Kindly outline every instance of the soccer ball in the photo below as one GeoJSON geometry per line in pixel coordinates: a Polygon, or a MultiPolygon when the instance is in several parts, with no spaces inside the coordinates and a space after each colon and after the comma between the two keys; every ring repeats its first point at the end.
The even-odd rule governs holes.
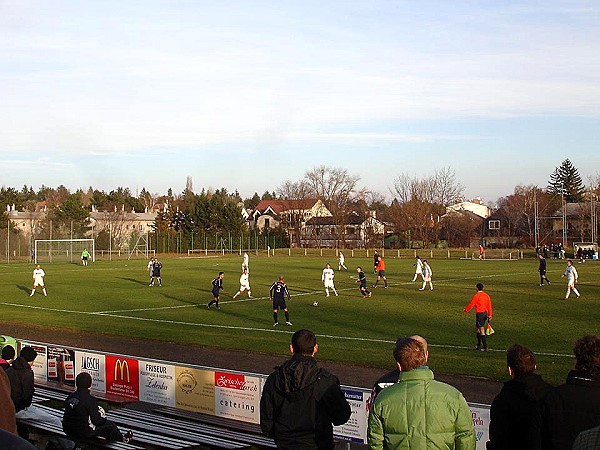
{"type": "Polygon", "coordinates": [[[313,301],[313,306],[316,307],[317,307],[319,303],[316,301],[314,303],[313,301]]]}

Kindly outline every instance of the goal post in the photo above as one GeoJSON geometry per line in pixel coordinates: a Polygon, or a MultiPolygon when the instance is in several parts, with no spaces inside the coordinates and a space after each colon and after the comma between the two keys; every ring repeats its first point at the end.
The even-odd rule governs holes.
{"type": "Polygon", "coordinates": [[[52,239],[48,240],[34,240],[34,261],[36,264],[42,262],[71,262],[80,260],[82,252],[86,249],[90,253],[91,261],[95,263],[95,243],[94,239],[52,239]]]}

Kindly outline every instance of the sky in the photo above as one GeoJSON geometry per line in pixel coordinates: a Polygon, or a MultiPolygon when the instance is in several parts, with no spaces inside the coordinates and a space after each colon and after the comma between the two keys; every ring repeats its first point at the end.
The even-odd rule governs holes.
{"type": "Polygon", "coordinates": [[[247,197],[276,189],[286,180],[296,181],[315,166],[341,167],[360,177],[358,185],[390,197],[395,181],[402,174],[423,178],[442,168],[452,168],[467,198],[481,197],[487,203],[512,193],[517,184],[546,186],[553,170],[569,157],[586,183],[600,171],[600,1],[454,1],[276,1],[132,0],[75,1],[0,0],[0,186],[19,188],[63,185],[72,190],[91,187],[108,191],[120,186],[160,194],[182,192],[191,176],[194,190],[226,188],[247,197]]]}

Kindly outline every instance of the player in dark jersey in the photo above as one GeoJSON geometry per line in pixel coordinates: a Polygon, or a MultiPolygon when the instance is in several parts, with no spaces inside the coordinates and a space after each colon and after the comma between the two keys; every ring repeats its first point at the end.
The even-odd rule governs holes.
{"type": "Polygon", "coordinates": [[[539,269],[538,269],[540,276],[540,286],[544,286],[544,280],[546,281],[549,286],[550,282],[546,275],[546,260],[542,253],[538,255],[539,259],[539,269]]]}
{"type": "Polygon", "coordinates": [[[155,280],[157,280],[159,284],[159,286],[162,286],[161,271],[162,267],[162,263],[156,258],[154,258],[153,266],[151,271],[152,277],[151,286],[155,286],[154,285],[155,280]]]}
{"type": "Polygon", "coordinates": [[[359,265],[356,270],[357,270],[358,276],[358,280],[355,281],[360,284],[359,289],[364,298],[368,298],[371,297],[371,292],[367,290],[367,281],[366,276],[363,270],[359,265]]]}
{"type": "Polygon", "coordinates": [[[223,290],[223,284],[224,272],[219,272],[219,276],[212,281],[212,288],[213,300],[208,303],[207,309],[210,309],[210,306],[214,303],[216,304],[216,308],[220,311],[219,300],[220,290],[223,290]]]}
{"type": "Polygon", "coordinates": [[[286,321],[286,325],[291,326],[293,325],[290,321],[288,309],[286,303],[286,298],[291,301],[291,297],[287,287],[284,281],[284,277],[280,276],[278,281],[273,283],[270,289],[269,297],[272,301],[273,309],[273,317],[274,321],[273,326],[278,326],[278,311],[279,309],[283,310],[285,315],[286,321]]]}

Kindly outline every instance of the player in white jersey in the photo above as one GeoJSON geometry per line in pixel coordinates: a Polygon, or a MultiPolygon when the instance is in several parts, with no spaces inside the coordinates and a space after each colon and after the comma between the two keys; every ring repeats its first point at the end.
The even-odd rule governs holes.
{"type": "Polygon", "coordinates": [[[416,255],[415,269],[415,273],[412,282],[416,281],[419,275],[423,278],[423,263],[420,257],[416,255]]]}
{"type": "Polygon", "coordinates": [[[338,296],[337,292],[334,285],[334,270],[332,269],[330,264],[326,264],[326,266],[323,270],[322,275],[322,279],[325,288],[326,296],[329,296],[329,289],[331,288],[336,296],[338,296]]]}
{"type": "Polygon", "coordinates": [[[578,274],[576,268],[572,264],[572,260],[568,260],[566,269],[562,277],[567,277],[567,289],[565,299],[568,299],[572,290],[576,295],[578,299],[580,295],[575,285],[578,281],[578,274]]]}
{"type": "Polygon", "coordinates": [[[234,300],[238,295],[242,294],[244,290],[247,290],[248,296],[248,298],[252,298],[251,294],[251,290],[249,282],[249,276],[247,268],[244,268],[242,273],[240,277],[240,287],[239,291],[233,296],[234,300]]]}
{"type": "Polygon", "coordinates": [[[245,270],[249,272],[249,257],[247,253],[245,252],[243,255],[243,259],[241,269],[242,267],[242,272],[245,270]]]}
{"type": "Polygon", "coordinates": [[[422,287],[418,290],[425,290],[426,284],[429,283],[430,288],[431,292],[433,290],[432,279],[432,270],[427,261],[428,260],[423,260],[423,264],[422,271],[423,282],[422,287]]]}
{"type": "Polygon", "coordinates": [[[338,265],[338,269],[340,272],[343,267],[347,272],[348,268],[345,265],[345,257],[341,251],[339,252],[338,265]]]}
{"type": "Polygon", "coordinates": [[[38,286],[40,286],[45,297],[47,294],[44,283],[44,279],[45,273],[43,269],[40,268],[42,267],[38,264],[33,271],[33,287],[30,296],[34,295],[38,286]]]}

